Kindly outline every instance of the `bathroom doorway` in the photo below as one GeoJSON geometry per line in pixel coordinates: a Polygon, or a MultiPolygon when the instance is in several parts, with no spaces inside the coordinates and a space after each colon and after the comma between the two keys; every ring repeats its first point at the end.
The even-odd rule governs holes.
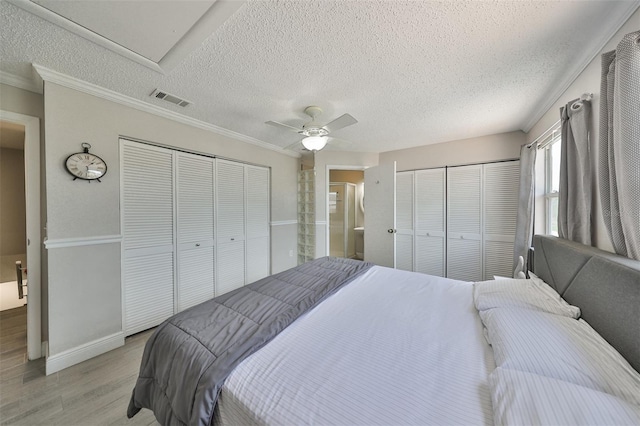
{"type": "Polygon", "coordinates": [[[360,169],[329,169],[328,178],[327,210],[328,224],[328,247],[330,256],[358,259],[363,260],[364,254],[364,171],[360,169]]]}
{"type": "Polygon", "coordinates": [[[11,207],[3,208],[0,220],[0,236],[2,249],[0,255],[0,281],[5,282],[2,291],[2,319],[12,318],[7,323],[20,325],[12,328],[18,335],[11,336],[2,333],[3,352],[10,348],[5,343],[7,337],[21,346],[10,349],[16,360],[34,360],[42,356],[41,269],[41,258],[40,163],[40,122],[38,118],[0,109],[0,152],[2,165],[1,190],[2,205],[11,207]],[[18,282],[18,270],[28,289],[23,287],[23,299],[19,297],[18,282]]]}

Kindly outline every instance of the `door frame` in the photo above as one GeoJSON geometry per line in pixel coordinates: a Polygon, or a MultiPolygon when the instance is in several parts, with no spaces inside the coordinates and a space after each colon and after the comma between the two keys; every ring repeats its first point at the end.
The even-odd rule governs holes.
{"type": "Polygon", "coordinates": [[[42,257],[41,216],[40,149],[40,118],[12,112],[0,109],[0,120],[7,121],[23,125],[25,129],[24,148],[26,219],[28,283],[27,324],[27,352],[29,361],[42,357],[42,314],[41,277],[42,257]]]}
{"type": "MultiPolygon", "coordinates": [[[[324,256],[330,256],[330,232],[329,209],[329,201],[330,179],[330,170],[346,170],[363,171],[372,166],[366,166],[332,165],[327,164],[325,172],[325,219],[325,251],[324,256]]],[[[364,213],[366,218],[366,211],[365,213],[364,213]]]]}

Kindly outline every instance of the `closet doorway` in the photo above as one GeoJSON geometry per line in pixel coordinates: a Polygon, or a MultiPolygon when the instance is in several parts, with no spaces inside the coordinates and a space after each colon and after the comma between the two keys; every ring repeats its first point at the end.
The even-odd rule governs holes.
{"type": "Polygon", "coordinates": [[[364,259],[364,172],[362,168],[343,166],[327,166],[327,186],[328,190],[327,197],[327,241],[328,255],[336,257],[359,259],[364,259]]]}

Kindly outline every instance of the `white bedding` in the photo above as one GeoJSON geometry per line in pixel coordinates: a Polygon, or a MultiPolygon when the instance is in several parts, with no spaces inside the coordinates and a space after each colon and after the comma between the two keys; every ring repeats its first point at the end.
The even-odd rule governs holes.
{"type": "Polygon", "coordinates": [[[220,425],[257,424],[365,424],[369,425],[410,424],[494,424],[488,377],[495,367],[492,351],[483,336],[483,326],[473,303],[473,284],[375,266],[367,272],[295,322],[264,347],[241,363],[227,379],[218,400],[215,423],[220,425]]]}

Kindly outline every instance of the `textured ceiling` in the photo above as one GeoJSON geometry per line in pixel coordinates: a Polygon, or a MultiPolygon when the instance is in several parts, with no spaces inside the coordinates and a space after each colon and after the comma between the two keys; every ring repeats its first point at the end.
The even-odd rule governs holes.
{"type": "MultiPolygon", "coordinates": [[[[318,120],[325,123],[347,112],[360,121],[331,135],[344,140],[332,149],[379,152],[516,130],[527,131],[595,54],[639,3],[627,1],[304,1],[248,1],[166,74],[154,71],[2,0],[0,4],[0,71],[28,77],[32,76],[31,62],[126,95],[283,148],[300,139],[297,134],[263,124],[270,119],[299,127],[305,122],[304,107],[318,104],[325,112],[318,120]],[[148,97],[155,87],[194,102],[185,109],[148,97]]],[[[147,35],[151,41],[166,29],[149,25],[147,35]]]]}

